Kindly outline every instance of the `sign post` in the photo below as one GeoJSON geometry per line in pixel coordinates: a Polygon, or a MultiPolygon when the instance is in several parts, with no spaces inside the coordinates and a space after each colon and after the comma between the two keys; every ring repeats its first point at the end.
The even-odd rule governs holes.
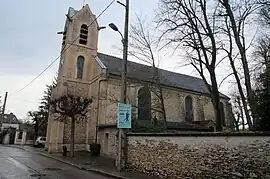
{"type": "Polygon", "coordinates": [[[117,128],[122,129],[130,129],[131,127],[131,106],[132,105],[128,104],[119,103],[118,106],[117,123],[117,128]]]}
{"type": "MultiPolygon", "coordinates": [[[[118,168],[120,172],[124,166],[121,165],[125,163],[123,162],[122,161],[122,156],[124,156],[125,157],[124,160],[126,160],[125,154],[126,153],[126,149],[124,150],[122,150],[123,145],[122,142],[122,137],[124,137],[124,142],[126,137],[121,135],[125,135],[123,130],[126,129],[130,129],[131,127],[131,109],[131,105],[129,104],[119,103],[118,105],[117,122],[117,127],[119,131],[118,146],[119,151],[118,152],[118,168]],[[124,155],[123,153],[124,151],[124,155]]],[[[126,145],[125,143],[124,146],[126,145]]]]}

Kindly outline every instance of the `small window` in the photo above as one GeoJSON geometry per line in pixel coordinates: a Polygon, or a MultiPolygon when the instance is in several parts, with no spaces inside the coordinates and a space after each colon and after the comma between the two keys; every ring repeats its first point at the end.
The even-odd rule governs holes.
{"type": "Polygon", "coordinates": [[[84,57],[83,56],[79,56],[77,59],[77,77],[78,79],[82,79],[83,77],[84,62],[84,57]]]}
{"type": "Polygon", "coordinates": [[[84,24],[82,25],[81,26],[80,34],[79,43],[85,45],[87,44],[88,32],[88,28],[86,24],[84,24]]]}

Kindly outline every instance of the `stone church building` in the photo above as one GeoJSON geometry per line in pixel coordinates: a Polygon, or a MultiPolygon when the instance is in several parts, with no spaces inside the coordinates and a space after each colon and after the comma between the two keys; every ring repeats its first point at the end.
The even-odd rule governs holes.
{"type": "MultiPolygon", "coordinates": [[[[120,98],[121,60],[122,59],[98,52],[98,35],[100,28],[95,20],[96,16],[91,11],[87,4],[81,10],[77,11],[72,8],[69,8],[63,33],[62,48],[62,53],[59,66],[57,86],[53,91],[52,99],[68,94],[78,95],[93,99],[87,119],[88,120],[78,120],[75,125],[75,150],[89,150],[89,144],[96,140],[102,145],[101,153],[112,156],[115,156],[116,134],[117,105],[120,98]]],[[[211,120],[214,126],[215,117],[213,108],[208,91],[202,79],[194,77],[159,69],[159,73],[162,87],[167,121],[185,125],[198,123],[199,125],[211,120]]],[[[149,89],[152,83],[152,67],[129,61],[127,70],[128,82],[127,90],[128,102],[133,105],[132,118],[138,120],[144,120],[159,119],[161,115],[152,108],[157,98],[149,89]],[[138,108],[138,104],[142,104],[143,99],[145,106],[138,108]],[[145,114],[151,115],[146,118],[145,114]]],[[[48,122],[46,147],[50,152],[57,151],[62,151],[62,146],[65,145],[69,148],[70,138],[70,120],[55,120],[57,116],[51,113],[48,122]]],[[[221,101],[223,120],[224,126],[231,125],[231,110],[228,97],[221,93],[221,101]]]]}

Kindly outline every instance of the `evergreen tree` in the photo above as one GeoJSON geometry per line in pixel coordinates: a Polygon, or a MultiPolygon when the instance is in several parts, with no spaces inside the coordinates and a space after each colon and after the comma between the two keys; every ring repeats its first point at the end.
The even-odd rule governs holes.
{"type": "Polygon", "coordinates": [[[50,85],[46,85],[46,91],[44,91],[44,94],[41,100],[41,104],[40,104],[38,112],[42,119],[41,118],[42,122],[42,126],[39,127],[43,127],[43,130],[46,131],[47,124],[48,120],[50,107],[52,91],[54,87],[55,88],[57,84],[56,79],[54,79],[52,84],[50,85]]]}
{"type": "Polygon", "coordinates": [[[260,86],[258,87],[257,88],[255,92],[257,100],[257,116],[258,122],[257,129],[259,130],[266,131],[270,131],[270,118],[269,120],[270,112],[270,92],[269,79],[267,73],[269,74],[269,69],[266,69],[260,76],[258,80],[259,80],[260,86]]]}
{"type": "Polygon", "coordinates": [[[258,41],[258,45],[256,48],[255,55],[256,53],[257,57],[261,59],[260,62],[262,64],[263,68],[261,73],[257,79],[257,85],[255,90],[257,105],[257,114],[256,118],[257,128],[258,130],[269,131],[270,131],[270,118],[269,120],[270,112],[270,61],[270,36],[264,36],[258,41]]]}
{"type": "Polygon", "coordinates": [[[52,91],[55,86],[56,88],[57,81],[56,83],[56,79],[54,79],[52,84],[50,85],[46,85],[46,89],[44,92],[44,94],[41,100],[40,106],[39,106],[37,111],[30,111],[29,110],[28,115],[33,123],[34,123],[34,139],[36,139],[37,138],[39,134],[45,135],[46,131],[49,114],[51,99],[52,91]]]}

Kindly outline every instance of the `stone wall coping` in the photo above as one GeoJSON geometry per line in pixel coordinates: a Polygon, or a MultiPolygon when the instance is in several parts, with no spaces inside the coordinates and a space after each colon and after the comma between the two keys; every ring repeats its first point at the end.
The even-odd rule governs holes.
{"type": "Polygon", "coordinates": [[[158,136],[165,137],[182,136],[190,137],[203,136],[209,136],[213,137],[217,136],[269,136],[270,138],[270,131],[266,131],[268,132],[187,132],[169,133],[127,133],[127,136],[153,136],[160,137],[158,136]]]}

